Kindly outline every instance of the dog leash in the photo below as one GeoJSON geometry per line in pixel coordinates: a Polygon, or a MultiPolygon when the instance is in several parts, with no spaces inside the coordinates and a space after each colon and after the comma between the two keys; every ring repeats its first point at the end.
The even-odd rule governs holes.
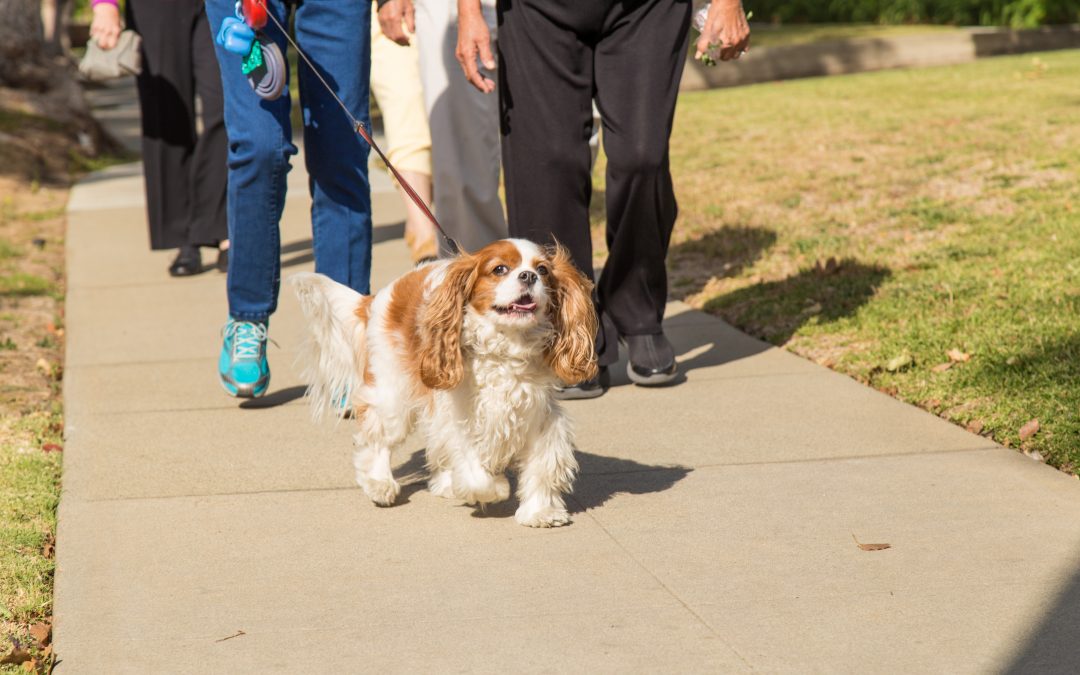
{"type": "Polygon", "coordinates": [[[361,121],[357,119],[326,81],[322,75],[305,53],[278,20],[272,11],[267,7],[265,0],[254,0],[256,4],[266,11],[267,16],[306,63],[322,85],[338,104],[352,124],[354,131],[364,139],[367,143],[378,155],[415,205],[419,208],[434,225],[446,242],[451,254],[460,254],[462,250],[455,240],[449,236],[437,220],[434,215],[412,187],[396,169],[365,127],[361,121]]]}

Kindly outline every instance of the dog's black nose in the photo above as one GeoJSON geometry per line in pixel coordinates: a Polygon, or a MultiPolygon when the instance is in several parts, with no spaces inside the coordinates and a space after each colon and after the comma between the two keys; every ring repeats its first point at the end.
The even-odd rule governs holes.
{"type": "Polygon", "coordinates": [[[529,271],[522,271],[519,275],[519,279],[527,286],[531,286],[538,280],[538,276],[535,272],[529,271]]]}

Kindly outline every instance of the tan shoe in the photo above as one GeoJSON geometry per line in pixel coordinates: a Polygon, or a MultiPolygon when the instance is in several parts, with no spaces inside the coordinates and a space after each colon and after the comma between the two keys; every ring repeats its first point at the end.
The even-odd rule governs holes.
{"type": "Polygon", "coordinates": [[[411,257],[414,264],[418,264],[437,259],[438,255],[438,245],[436,237],[432,234],[422,239],[417,236],[414,232],[406,231],[404,236],[406,243],[410,250],[411,257]]]}

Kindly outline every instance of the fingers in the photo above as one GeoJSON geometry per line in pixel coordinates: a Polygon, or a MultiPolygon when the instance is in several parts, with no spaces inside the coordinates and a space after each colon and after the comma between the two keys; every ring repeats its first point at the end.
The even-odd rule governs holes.
{"type": "Polygon", "coordinates": [[[109,27],[100,28],[96,31],[92,30],[91,34],[95,39],[100,48],[107,51],[117,46],[120,30],[109,27]]]}
{"type": "Polygon", "coordinates": [[[479,58],[484,67],[490,69],[495,69],[495,61],[491,53],[490,40],[490,35],[487,25],[482,16],[478,13],[472,16],[459,16],[458,41],[455,54],[463,70],[466,79],[482,93],[491,93],[495,88],[495,83],[480,72],[477,62],[479,58]]]}
{"type": "Polygon", "coordinates": [[[404,6],[403,15],[404,13],[405,26],[410,34],[415,34],[415,9],[412,0],[401,0],[404,6]]]}
{"type": "Polygon", "coordinates": [[[495,60],[492,54],[489,40],[484,40],[478,44],[480,60],[484,67],[490,70],[494,70],[496,66],[495,60]]]}
{"type": "Polygon", "coordinates": [[[111,49],[116,46],[121,30],[121,24],[118,10],[115,5],[100,3],[93,8],[93,17],[90,30],[91,36],[95,38],[99,47],[106,50],[111,49]]]}
{"type": "Polygon", "coordinates": [[[484,93],[490,93],[494,91],[495,85],[493,81],[483,76],[477,65],[477,56],[478,50],[474,42],[457,52],[457,57],[467,80],[480,91],[484,93]]]}
{"type": "Polygon", "coordinates": [[[378,18],[381,30],[384,36],[396,43],[400,45],[409,45],[409,37],[405,32],[402,21],[402,15],[397,2],[389,2],[382,7],[378,13],[378,18]]]}
{"type": "Polygon", "coordinates": [[[708,52],[710,45],[710,40],[706,35],[702,34],[695,43],[695,59],[700,59],[708,52]]]}

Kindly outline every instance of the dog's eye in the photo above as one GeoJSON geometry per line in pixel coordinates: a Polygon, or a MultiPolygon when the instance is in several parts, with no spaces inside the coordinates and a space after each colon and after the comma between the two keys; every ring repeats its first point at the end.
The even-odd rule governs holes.
{"type": "Polygon", "coordinates": [[[545,265],[542,264],[537,266],[537,273],[541,276],[547,276],[549,273],[549,268],[545,265]]]}
{"type": "Polygon", "coordinates": [[[505,265],[499,265],[494,268],[493,273],[497,276],[504,276],[509,272],[509,268],[505,265]]]}

